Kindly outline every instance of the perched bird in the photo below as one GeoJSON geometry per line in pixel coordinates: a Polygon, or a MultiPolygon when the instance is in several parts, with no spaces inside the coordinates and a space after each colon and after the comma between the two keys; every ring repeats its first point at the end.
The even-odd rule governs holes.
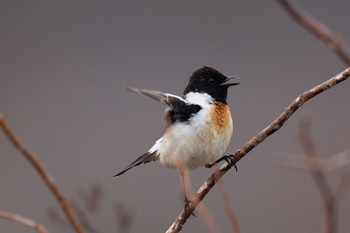
{"type": "Polygon", "coordinates": [[[197,70],[190,76],[188,84],[183,93],[183,97],[157,91],[129,87],[128,90],[148,97],[167,105],[165,113],[165,120],[166,124],[164,133],[146,153],[139,157],[123,170],[113,177],[119,176],[135,166],[157,160],[165,167],[177,169],[181,176],[186,200],[186,195],[184,181],[184,172],[202,167],[216,161],[227,160],[227,157],[221,157],[229,144],[232,134],[233,129],[232,120],[229,108],[226,101],[228,88],[240,83],[226,83],[234,77],[224,75],[213,68],[205,66],[197,70]]]}

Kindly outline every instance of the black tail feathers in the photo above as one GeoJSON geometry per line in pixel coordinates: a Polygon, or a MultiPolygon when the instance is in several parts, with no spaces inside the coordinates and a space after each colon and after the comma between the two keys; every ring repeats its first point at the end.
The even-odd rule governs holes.
{"type": "Polygon", "coordinates": [[[139,165],[143,163],[144,164],[149,162],[152,161],[158,160],[159,158],[160,157],[156,156],[156,152],[151,153],[147,152],[139,157],[133,162],[122,171],[112,177],[117,177],[123,174],[127,171],[134,167],[139,165]]]}

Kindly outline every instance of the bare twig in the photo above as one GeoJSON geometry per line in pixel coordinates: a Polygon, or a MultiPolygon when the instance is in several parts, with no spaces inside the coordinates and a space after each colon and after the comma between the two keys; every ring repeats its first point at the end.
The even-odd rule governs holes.
{"type": "Polygon", "coordinates": [[[55,208],[48,208],[46,212],[47,216],[51,222],[52,223],[59,229],[64,232],[68,232],[70,229],[71,228],[68,222],[64,216],[61,216],[61,213],[58,213],[55,208]]]}
{"type": "Polygon", "coordinates": [[[283,156],[279,156],[275,161],[275,164],[282,166],[286,168],[301,170],[311,172],[316,171],[321,171],[328,174],[333,172],[338,171],[342,168],[350,165],[350,151],[346,150],[339,153],[328,158],[323,159],[318,157],[316,158],[307,157],[303,156],[299,156],[287,154],[283,154],[283,156]]]}
{"type": "Polygon", "coordinates": [[[201,219],[206,228],[207,228],[208,232],[213,233],[218,233],[222,232],[213,215],[209,209],[201,202],[197,204],[197,206],[196,211],[201,219]]]}
{"type": "Polygon", "coordinates": [[[87,215],[86,214],[80,207],[77,203],[73,202],[72,201],[72,205],[76,213],[81,224],[84,228],[86,232],[87,233],[99,233],[99,232],[90,222],[87,215]]]}
{"type": "Polygon", "coordinates": [[[239,233],[240,231],[238,221],[234,212],[231,207],[229,197],[225,189],[225,188],[224,184],[222,180],[219,180],[218,183],[218,188],[223,204],[224,209],[230,221],[231,225],[232,233],[239,233]]]}
{"type": "MultiPolygon", "coordinates": [[[[335,76],[298,96],[282,113],[282,114],[269,125],[239,149],[238,149],[234,155],[237,162],[245,156],[249,152],[256,147],[263,141],[272,134],[279,130],[288,119],[306,102],[317,95],[342,82],[346,80],[350,75],[350,68],[348,68],[343,71],[335,76]]],[[[215,170],[213,174],[204,182],[197,192],[197,197],[200,202],[207,194],[216,183],[235,163],[226,163],[219,168],[220,169],[215,170]]],[[[196,207],[196,203],[191,203],[187,209],[182,211],[167,231],[167,233],[179,232],[182,229],[183,225],[191,215],[191,214],[196,207]]]]}
{"type": "Polygon", "coordinates": [[[100,184],[96,183],[91,185],[88,189],[84,188],[80,188],[77,193],[79,200],[81,200],[83,207],[84,210],[92,213],[96,213],[101,205],[101,201],[104,193],[103,189],[100,184]]]}
{"type": "Polygon", "coordinates": [[[135,218],[135,212],[131,209],[127,207],[122,203],[120,202],[116,202],[114,206],[115,216],[116,214],[116,219],[119,230],[118,232],[122,233],[126,233],[130,232],[130,229],[135,218]]]}
{"type": "Polygon", "coordinates": [[[220,233],[221,231],[214,217],[210,211],[203,203],[199,203],[199,200],[198,200],[193,187],[188,171],[187,172],[185,168],[184,170],[183,177],[183,183],[184,195],[189,198],[190,202],[192,203],[196,203],[197,207],[196,206],[196,210],[203,223],[207,229],[209,233],[220,233]]]}
{"type": "Polygon", "coordinates": [[[3,218],[23,225],[34,229],[39,233],[48,233],[47,229],[42,225],[38,223],[31,219],[26,218],[17,214],[9,213],[11,212],[1,211],[0,209],[0,218],[3,218]]]}
{"type": "MultiPolygon", "coordinates": [[[[327,181],[325,174],[323,173],[322,169],[315,169],[311,173],[315,183],[322,197],[325,209],[325,213],[323,225],[322,233],[335,233],[336,231],[337,207],[336,198],[332,191],[330,186],[327,181]]],[[[319,154],[310,133],[310,123],[307,119],[301,122],[299,134],[300,141],[304,150],[306,155],[310,158],[319,158],[319,154]]]]}
{"type": "Polygon", "coordinates": [[[305,152],[306,157],[287,155],[283,156],[278,164],[288,168],[293,168],[310,172],[323,200],[325,210],[324,213],[324,219],[321,233],[335,233],[337,228],[337,207],[345,192],[347,187],[346,186],[347,177],[343,176],[340,181],[336,190],[332,191],[331,187],[327,180],[326,176],[331,172],[338,171],[342,168],[350,164],[350,155],[348,151],[345,151],[337,154],[326,159],[321,159],[311,136],[310,129],[310,123],[308,119],[304,119],[300,124],[299,135],[300,142],[305,152]]]}
{"type": "Polygon", "coordinates": [[[342,176],[337,188],[334,193],[337,203],[338,203],[343,200],[344,197],[347,190],[349,189],[350,184],[349,180],[350,182],[349,176],[344,175],[342,176]]]}
{"type": "Polygon", "coordinates": [[[343,61],[346,66],[350,66],[350,52],[346,47],[341,37],[337,35],[333,32],[326,26],[311,16],[311,15],[291,1],[289,0],[276,0],[290,15],[293,18],[302,26],[312,33],[318,38],[320,39],[333,50],[338,57],[343,61]]]}
{"type": "Polygon", "coordinates": [[[60,205],[62,209],[76,233],[83,233],[84,231],[73,212],[71,207],[64,195],[60,190],[54,180],[54,179],[46,169],[35,154],[28,149],[20,140],[15,134],[2,114],[0,114],[0,126],[4,132],[7,137],[16,149],[29,161],[39,174],[51,191],[57,200],[60,205]]]}

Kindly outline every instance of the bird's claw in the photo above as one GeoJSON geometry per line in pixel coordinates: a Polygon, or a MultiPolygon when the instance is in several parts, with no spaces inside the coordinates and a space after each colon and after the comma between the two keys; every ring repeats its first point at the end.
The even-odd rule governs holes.
{"type": "Polygon", "coordinates": [[[191,213],[192,216],[197,217],[194,213],[193,210],[191,210],[190,205],[191,204],[193,203],[185,196],[185,201],[184,199],[185,203],[185,207],[184,208],[186,212],[189,211],[191,211],[191,213]]]}
{"type": "Polygon", "coordinates": [[[224,155],[223,157],[223,161],[224,159],[227,163],[235,168],[236,172],[238,172],[238,169],[236,165],[236,162],[238,162],[237,158],[233,155],[224,155]]]}
{"type": "Polygon", "coordinates": [[[206,168],[210,168],[217,164],[218,163],[224,160],[231,166],[234,166],[237,173],[238,169],[236,165],[236,164],[238,161],[238,159],[233,155],[225,155],[223,156],[214,162],[213,163],[209,163],[205,165],[206,168]]]}

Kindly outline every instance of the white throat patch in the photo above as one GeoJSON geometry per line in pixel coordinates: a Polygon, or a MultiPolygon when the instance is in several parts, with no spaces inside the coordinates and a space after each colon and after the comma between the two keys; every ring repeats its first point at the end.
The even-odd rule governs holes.
{"type": "Polygon", "coordinates": [[[213,103],[213,99],[210,95],[206,93],[190,92],[188,93],[187,93],[185,97],[186,101],[187,101],[192,104],[196,104],[202,106],[207,106],[213,103]]]}

